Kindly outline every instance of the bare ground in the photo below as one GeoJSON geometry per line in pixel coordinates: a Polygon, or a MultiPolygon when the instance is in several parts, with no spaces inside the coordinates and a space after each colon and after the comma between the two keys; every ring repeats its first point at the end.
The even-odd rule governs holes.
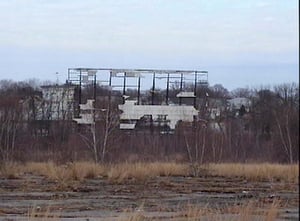
{"type": "MultiPolygon", "coordinates": [[[[277,181],[271,182],[250,182],[240,178],[232,178],[216,176],[190,177],[159,177],[141,182],[134,180],[127,180],[125,184],[109,181],[105,178],[87,179],[81,182],[77,181],[65,184],[50,181],[44,177],[31,174],[24,174],[17,179],[0,179],[0,221],[27,220],[46,220],[124,220],[132,214],[140,213],[144,217],[154,220],[187,220],[186,213],[190,204],[205,208],[212,208],[222,212],[226,208],[242,205],[248,202],[254,202],[255,206],[263,210],[276,200],[280,203],[278,220],[299,220],[299,185],[295,184],[277,181]]],[[[260,218],[253,218],[254,221],[260,218]]]]}

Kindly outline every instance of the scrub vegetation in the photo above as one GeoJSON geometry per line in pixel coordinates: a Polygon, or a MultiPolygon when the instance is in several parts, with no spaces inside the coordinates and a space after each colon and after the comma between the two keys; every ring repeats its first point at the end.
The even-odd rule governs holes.
{"type": "MultiPolygon", "coordinates": [[[[25,173],[30,173],[38,175],[41,175],[50,180],[63,182],[70,181],[82,181],[86,179],[92,179],[103,178],[113,182],[121,183],[146,181],[158,177],[172,177],[176,176],[191,177],[193,176],[192,169],[190,165],[186,163],[164,162],[142,163],[144,162],[136,163],[103,164],[97,164],[90,162],[79,162],[64,164],[56,164],[52,162],[42,163],[30,162],[24,164],[12,163],[8,163],[1,166],[0,173],[0,177],[4,178],[13,179],[17,178],[25,173]]],[[[260,164],[248,164],[224,163],[222,164],[216,164],[198,165],[201,171],[198,176],[202,177],[209,176],[237,177],[252,181],[267,181],[271,182],[276,181],[281,181],[291,183],[298,183],[299,179],[299,168],[298,164],[294,164],[290,165],[262,163],[260,164]]]]}

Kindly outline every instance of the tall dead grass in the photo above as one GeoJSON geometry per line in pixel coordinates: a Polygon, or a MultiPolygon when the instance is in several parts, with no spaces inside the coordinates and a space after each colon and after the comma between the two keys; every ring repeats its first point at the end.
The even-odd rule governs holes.
{"type": "MultiPolygon", "coordinates": [[[[205,206],[201,206],[196,204],[187,204],[179,206],[179,212],[172,219],[176,220],[189,221],[275,221],[278,217],[279,213],[280,203],[278,200],[274,200],[274,202],[268,207],[263,208],[259,208],[254,201],[248,201],[241,205],[226,206],[222,208],[212,207],[207,204],[205,206]]],[[[147,217],[147,212],[138,210],[139,211],[134,211],[121,215],[118,220],[123,221],[146,221],[162,220],[161,218],[147,217]]]]}
{"type": "MultiPolygon", "coordinates": [[[[11,163],[0,164],[0,177],[9,178],[18,178],[23,173],[35,173],[46,177],[51,180],[63,183],[70,181],[80,181],[91,178],[104,177],[113,182],[123,183],[127,180],[142,181],[160,176],[189,176],[193,173],[192,169],[188,164],[171,162],[135,163],[123,163],[107,165],[97,164],[90,162],[79,162],[69,163],[62,165],[58,165],[52,162],[42,162],[44,163],[31,162],[24,165],[9,162],[11,163]]],[[[222,163],[224,164],[215,164],[199,165],[199,176],[204,175],[210,175],[228,177],[241,177],[251,181],[280,181],[292,183],[299,183],[299,164],[288,165],[264,163],[258,164],[222,163]]]]}
{"type": "Polygon", "coordinates": [[[52,181],[56,183],[57,189],[61,190],[65,190],[76,186],[76,182],[80,182],[86,179],[91,179],[99,177],[104,175],[106,170],[105,166],[93,163],[87,162],[82,162],[70,163],[63,165],[58,165],[52,162],[41,163],[31,162],[24,165],[23,172],[27,173],[31,173],[43,176],[52,181]]]}
{"type": "MultiPolygon", "coordinates": [[[[191,204],[187,204],[181,207],[181,212],[174,217],[174,220],[195,221],[261,221],[274,221],[278,218],[279,207],[280,201],[274,201],[269,207],[263,210],[257,207],[253,201],[249,201],[242,205],[238,205],[230,206],[223,208],[212,208],[207,204],[206,206],[202,206],[191,204]]],[[[47,221],[57,221],[61,220],[60,213],[55,213],[51,211],[49,206],[43,209],[35,206],[28,212],[28,221],[42,220],[47,221]]],[[[124,213],[115,218],[115,220],[124,221],[148,221],[161,220],[160,218],[148,217],[146,212],[139,208],[138,210],[124,213]]],[[[98,220],[97,218],[94,220],[98,220]]]]}
{"type": "Polygon", "coordinates": [[[122,182],[126,180],[131,179],[139,181],[145,181],[145,180],[160,176],[186,176],[189,172],[188,165],[184,164],[172,163],[167,163],[158,162],[154,163],[125,163],[113,165],[108,169],[107,174],[108,179],[112,181],[122,182]]]}
{"type": "MultiPolygon", "coordinates": [[[[279,202],[275,201],[267,208],[263,211],[259,208],[256,207],[254,202],[250,201],[242,205],[229,206],[221,209],[219,208],[212,208],[207,205],[203,207],[198,205],[188,204],[181,207],[182,211],[174,217],[173,216],[174,220],[195,221],[261,221],[275,221],[278,216],[279,202]]],[[[61,220],[60,213],[51,212],[50,207],[44,209],[33,207],[28,214],[28,221],[42,220],[47,221],[57,221],[61,220]]],[[[159,218],[147,217],[147,213],[142,210],[136,210],[138,211],[127,212],[122,214],[115,218],[115,220],[124,221],[147,221],[162,220],[159,218]]],[[[94,220],[98,220],[97,218],[94,220]]]]}
{"type": "Polygon", "coordinates": [[[258,208],[253,201],[249,201],[242,205],[238,205],[230,206],[223,208],[212,208],[207,205],[203,207],[198,205],[188,204],[182,208],[181,216],[185,218],[186,221],[254,221],[252,220],[259,221],[275,221],[278,216],[280,202],[275,200],[269,207],[262,210],[262,208],[258,208]]]}
{"type": "MultiPolygon", "coordinates": [[[[288,165],[264,163],[258,164],[222,163],[224,164],[217,164],[199,165],[199,175],[214,175],[228,177],[242,177],[251,181],[280,181],[294,183],[299,183],[299,164],[288,165]]],[[[141,181],[159,176],[188,176],[193,174],[193,169],[188,164],[176,163],[171,163],[156,162],[152,163],[127,163],[112,165],[107,168],[107,176],[110,180],[115,181],[122,182],[127,179],[133,179],[141,181]]]]}
{"type": "Polygon", "coordinates": [[[275,200],[270,206],[270,208],[264,212],[264,217],[265,217],[264,221],[273,221],[277,219],[275,218],[277,218],[279,214],[279,210],[278,210],[280,205],[280,201],[275,200]]]}
{"type": "Polygon", "coordinates": [[[104,175],[106,170],[104,165],[102,165],[89,162],[82,162],[70,163],[63,165],[58,165],[52,162],[43,163],[39,163],[31,162],[32,163],[27,163],[24,170],[26,172],[30,172],[45,176],[46,177],[52,180],[57,180],[59,181],[64,180],[68,180],[81,181],[85,179],[91,178],[95,178],[99,176],[103,176],[104,175]]]}
{"type": "Polygon", "coordinates": [[[71,163],[64,165],[58,165],[52,162],[42,163],[38,163],[32,162],[27,164],[23,169],[25,172],[29,172],[37,174],[42,175],[52,180],[74,180],[81,181],[88,178],[106,177],[112,181],[123,181],[126,179],[130,179],[143,180],[159,176],[183,176],[188,174],[188,166],[184,164],[168,163],[127,163],[107,165],[96,164],[88,162],[81,162],[71,163]]]}
{"type": "Polygon", "coordinates": [[[288,165],[276,164],[265,163],[259,164],[251,164],[229,163],[225,163],[221,164],[208,164],[207,169],[211,175],[215,175],[229,177],[243,177],[250,180],[255,181],[278,181],[278,180],[287,182],[298,183],[299,181],[299,165],[297,164],[288,165]]]}
{"type": "Polygon", "coordinates": [[[19,178],[21,169],[19,164],[12,162],[8,162],[0,164],[0,177],[8,179],[15,179],[19,178]]]}

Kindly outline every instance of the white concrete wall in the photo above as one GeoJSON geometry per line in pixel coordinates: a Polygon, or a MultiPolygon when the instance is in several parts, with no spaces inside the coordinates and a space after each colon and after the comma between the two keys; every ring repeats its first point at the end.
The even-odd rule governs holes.
{"type": "Polygon", "coordinates": [[[194,116],[198,116],[198,111],[192,106],[175,106],[153,105],[135,105],[135,101],[126,101],[125,104],[119,105],[119,109],[123,111],[120,116],[121,121],[122,120],[137,120],[141,119],[144,115],[152,115],[153,119],[157,119],[160,115],[164,115],[166,116],[166,120],[170,121],[169,122],[170,129],[175,129],[177,122],[181,120],[185,122],[192,122],[194,118],[194,116]]]}

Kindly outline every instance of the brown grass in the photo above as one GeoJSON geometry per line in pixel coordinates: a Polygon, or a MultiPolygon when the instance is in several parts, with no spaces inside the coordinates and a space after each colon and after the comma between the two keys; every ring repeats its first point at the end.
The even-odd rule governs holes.
{"type": "Polygon", "coordinates": [[[20,174],[20,165],[16,163],[12,162],[5,162],[7,163],[0,164],[0,177],[2,177],[8,179],[15,179],[19,178],[20,174]]]}
{"type": "MultiPolygon", "coordinates": [[[[265,208],[262,212],[262,208],[258,208],[253,201],[249,201],[242,205],[238,205],[230,206],[223,208],[211,208],[208,204],[204,207],[199,205],[189,204],[178,207],[181,208],[181,212],[173,218],[180,220],[189,221],[255,221],[275,221],[278,216],[278,212],[280,201],[275,201],[271,204],[269,208],[265,208]]],[[[28,213],[28,221],[42,220],[47,221],[57,221],[61,220],[60,213],[53,213],[50,207],[42,208],[34,206],[28,213]]],[[[130,212],[125,212],[116,217],[115,216],[115,220],[124,221],[149,221],[162,220],[159,218],[147,217],[146,213],[143,209],[143,204],[141,207],[134,211],[132,211],[132,208],[128,210],[130,212]]]]}
{"type": "Polygon", "coordinates": [[[236,205],[223,208],[211,208],[207,205],[203,207],[196,205],[189,205],[184,206],[181,215],[183,218],[184,216],[186,221],[203,221],[201,220],[210,221],[254,221],[252,220],[261,221],[275,221],[278,215],[279,201],[274,201],[270,208],[266,208],[263,213],[260,208],[256,207],[255,203],[253,201],[249,201],[243,205],[236,205]]]}
{"type": "Polygon", "coordinates": [[[91,178],[95,178],[104,174],[106,169],[105,168],[105,167],[101,165],[88,162],[82,162],[70,163],[63,165],[58,165],[52,162],[48,162],[46,163],[30,163],[26,164],[24,171],[26,172],[30,172],[45,176],[46,177],[52,180],[68,180],[81,181],[85,179],[91,178]]]}
{"type": "Polygon", "coordinates": [[[27,220],[30,221],[57,221],[61,220],[60,218],[60,214],[52,212],[50,207],[49,206],[45,208],[41,208],[36,206],[34,206],[28,211],[28,215],[27,220]]]}
{"type": "Polygon", "coordinates": [[[184,176],[188,174],[188,166],[185,164],[169,163],[165,163],[158,162],[154,163],[126,163],[113,165],[108,168],[107,175],[109,180],[113,181],[122,182],[126,180],[131,179],[138,181],[145,181],[152,178],[160,176],[184,176]]]}
{"type": "Polygon", "coordinates": [[[265,220],[263,221],[272,221],[276,219],[278,215],[278,211],[279,213],[278,209],[280,205],[280,202],[278,201],[273,201],[273,202],[270,207],[265,213],[264,216],[265,214],[265,220]]]}
{"type": "Polygon", "coordinates": [[[217,211],[212,209],[206,206],[202,207],[198,205],[191,204],[187,204],[187,205],[183,207],[182,216],[187,218],[187,220],[191,220],[198,219],[198,221],[200,217],[206,216],[210,216],[217,211]]]}
{"type": "Polygon", "coordinates": [[[28,163],[24,166],[23,171],[37,174],[45,176],[51,180],[58,181],[66,181],[70,180],[77,181],[81,181],[85,179],[90,179],[100,177],[107,177],[111,181],[122,182],[129,179],[139,181],[143,181],[147,179],[152,178],[159,176],[183,176],[188,174],[188,166],[184,164],[168,163],[127,163],[107,165],[96,164],[88,162],[81,162],[71,163],[64,165],[58,165],[52,162],[45,163],[28,163]]]}
{"type": "Polygon", "coordinates": [[[58,165],[52,162],[41,163],[31,162],[25,165],[22,169],[23,173],[31,173],[39,175],[44,176],[48,179],[57,183],[57,188],[63,190],[67,189],[73,186],[76,182],[80,182],[86,179],[91,179],[103,176],[106,170],[104,166],[93,163],[87,162],[82,162],[70,163],[63,165],[58,165]]]}
{"type": "Polygon", "coordinates": [[[297,164],[288,165],[276,164],[265,163],[259,164],[250,164],[228,163],[222,164],[208,164],[208,170],[210,174],[215,175],[229,177],[242,177],[249,180],[256,181],[276,181],[278,180],[287,182],[298,183],[299,175],[299,165],[297,164]]]}
{"type": "MultiPolygon", "coordinates": [[[[193,174],[193,169],[187,164],[171,162],[135,163],[124,163],[107,165],[97,164],[90,162],[80,162],[70,163],[62,165],[58,165],[52,162],[41,163],[31,162],[24,165],[9,162],[11,163],[0,164],[0,177],[9,178],[17,178],[24,173],[35,173],[46,177],[51,180],[62,183],[62,184],[71,181],[81,181],[85,179],[91,179],[101,177],[107,178],[112,182],[122,183],[129,180],[132,181],[145,181],[160,176],[188,176],[193,174]]],[[[292,183],[299,183],[299,164],[288,165],[264,163],[258,164],[222,163],[224,164],[216,164],[198,165],[199,175],[209,175],[229,177],[241,177],[251,181],[280,181],[292,183]]]]}
{"type": "MultiPolygon", "coordinates": [[[[89,162],[78,162],[59,165],[52,162],[40,163],[32,162],[22,165],[10,162],[0,165],[0,177],[9,178],[17,178],[26,173],[38,174],[58,183],[61,188],[67,188],[74,182],[79,182],[85,179],[93,179],[101,177],[109,180],[112,182],[124,183],[133,181],[142,182],[158,176],[189,176],[191,173],[191,167],[187,164],[167,162],[141,163],[127,163],[107,165],[96,164],[89,162]]],[[[298,183],[299,175],[299,168],[298,164],[291,165],[271,164],[266,163],[262,164],[247,164],[228,163],[224,164],[217,164],[199,165],[200,176],[201,171],[207,175],[214,175],[228,177],[241,177],[253,181],[278,181],[298,183]]],[[[187,221],[209,220],[214,221],[228,220],[239,221],[248,221],[253,220],[253,215],[259,215],[261,221],[274,221],[278,215],[279,201],[274,201],[264,212],[252,202],[242,205],[237,205],[221,209],[212,209],[207,206],[191,205],[182,206],[181,216],[187,221]]],[[[43,210],[37,210],[35,208],[28,212],[28,220],[59,220],[59,216],[51,213],[50,208],[43,210]]],[[[145,216],[143,212],[132,211],[122,220],[127,221],[155,220],[145,216]]]]}

